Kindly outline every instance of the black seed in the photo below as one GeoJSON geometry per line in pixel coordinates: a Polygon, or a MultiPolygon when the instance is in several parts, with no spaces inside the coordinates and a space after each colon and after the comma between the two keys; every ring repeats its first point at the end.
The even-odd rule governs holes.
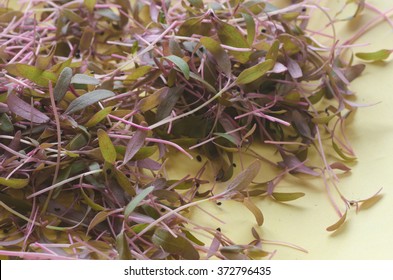
{"type": "Polygon", "coordinates": [[[61,210],[61,209],[57,207],[53,209],[56,211],[57,212],[61,210]]]}
{"type": "Polygon", "coordinates": [[[233,167],[237,167],[236,163],[233,163],[232,165],[233,167]]]}
{"type": "Polygon", "coordinates": [[[165,212],[166,210],[163,208],[160,209],[161,212],[165,212]]]}
{"type": "Polygon", "coordinates": [[[113,172],[112,171],[111,169],[107,169],[106,172],[107,175],[109,175],[113,172]]]}
{"type": "Polygon", "coordinates": [[[302,9],[302,12],[306,12],[307,10],[306,6],[305,8],[304,6],[302,9]]]}
{"type": "Polygon", "coordinates": [[[79,59],[80,57],[80,50],[76,50],[75,54],[75,58],[79,59]]]}
{"type": "Polygon", "coordinates": [[[221,228],[219,228],[215,229],[219,232],[221,232],[221,228]]]}
{"type": "Polygon", "coordinates": [[[196,158],[198,162],[201,162],[202,161],[202,157],[199,155],[197,155],[196,158]]]}
{"type": "Polygon", "coordinates": [[[217,202],[215,203],[219,206],[222,205],[222,202],[217,202]]]}
{"type": "Polygon", "coordinates": [[[266,29],[262,29],[261,32],[262,33],[266,33],[266,29]]]}

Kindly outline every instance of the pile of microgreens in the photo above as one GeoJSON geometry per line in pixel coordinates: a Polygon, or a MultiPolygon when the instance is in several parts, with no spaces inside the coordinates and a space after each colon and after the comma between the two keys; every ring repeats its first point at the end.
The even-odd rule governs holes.
{"type": "MultiPolygon", "coordinates": [[[[344,162],[355,160],[355,156],[345,135],[345,122],[356,107],[349,85],[363,70],[365,66],[342,58],[359,36],[383,20],[389,20],[392,10],[384,13],[362,1],[347,1],[347,5],[357,5],[355,17],[365,8],[377,13],[376,17],[345,42],[338,41],[333,24],[342,20],[339,13],[333,18],[315,1],[303,1],[277,8],[273,2],[259,0],[241,1],[232,0],[210,1],[195,0],[179,1],[146,0],[142,1],[110,0],[45,1],[33,0],[22,3],[19,10],[10,8],[7,1],[2,1],[0,8],[0,217],[1,228],[0,255],[28,259],[197,259],[201,258],[244,259],[272,257],[274,252],[264,251],[264,241],[253,228],[254,240],[247,244],[236,244],[218,229],[199,226],[189,219],[190,209],[204,202],[231,199],[242,202],[255,216],[258,227],[263,224],[263,214],[251,197],[266,197],[284,202],[300,198],[304,193],[281,193],[274,190],[283,177],[300,173],[323,178],[328,196],[341,219],[326,230],[334,231],[344,222],[348,208],[366,201],[352,201],[341,195],[335,169],[346,172],[350,169],[344,162]],[[181,179],[167,177],[166,164],[173,154],[180,152],[190,158],[178,164],[207,159],[202,169],[181,179]],[[263,182],[255,180],[262,163],[272,165],[278,173],[274,179],[263,182]],[[311,15],[317,12],[329,18],[329,24],[320,30],[309,30],[308,23],[311,15]],[[239,165],[241,172],[234,172],[234,155],[247,154],[256,158],[249,166],[239,165]],[[262,144],[275,152],[280,159],[274,162],[253,149],[252,142],[262,144]],[[332,148],[336,161],[328,162],[324,147],[332,148]],[[214,182],[227,182],[224,191],[213,191],[214,182]],[[319,165],[308,160],[311,152],[319,157],[319,165]],[[210,238],[211,242],[206,244],[197,239],[198,234],[210,238]],[[210,168],[214,178],[203,177],[206,168],[210,168]],[[331,190],[337,192],[341,200],[334,200],[331,190]]],[[[382,50],[372,53],[357,53],[358,58],[371,61],[387,59],[392,50],[382,50]]]]}

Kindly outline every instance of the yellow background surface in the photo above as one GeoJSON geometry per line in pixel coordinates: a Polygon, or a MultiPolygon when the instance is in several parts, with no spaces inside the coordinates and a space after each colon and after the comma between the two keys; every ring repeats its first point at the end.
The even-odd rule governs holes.
{"type": "MultiPolygon", "coordinates": [[[[201,205],[204,210],[195,208],[191,216],[192,220],[199,224],[219,229],[238,244],[246,244],[253,239],[250,229],[254,226],[263,239],[291,243],[304,248],[308,253],[275,244],[267,244],[262,247],[268,251],[277,250],[273,259],[393,259],[393,175],[393,59],[389,58],[390,62],[368,63],[362,75],[351,84],[350,89],[356,93],[357,97],[356,101],[363,104],[379,103],[373,106],[359,109],[350,120],[347,129],[349,138],[358,158],[356,162],[350,165],[352,169],[351,173],[340,176],[339,188],[348,198],[356,200],[369,197],[382,188],[381,199],[374,205],[357,213],[353,207],[349,210],[347,220],[343,227],[331,234],[324,229],[339,219],[328,199],[322,180],[306,177],[287,176],[278,186],[277,191],[288,192],[304,192],[306,196],[293,202],[279,203],[267,198],[253,200],[263,212],[265,221],[262,227],[258,227],[252,214],[240,203],[233,201],[222,201],[221,207],[212,202],[201,205]],[[223,223],[211,217],[218,217],[223,223]]],[[[355,48],[353,52],[374,51],[384,48],[393,50],[393,27],[384,21],[360,38],[356,43],[367,43],[369,45],[355,48]]],[[[168,165],[171,178],[181,178],[187,174],[193,175],[203,165],[195,160],[191,161],[180,153],[169,161],[168,165]]],[[[335,25],[341,43],[378,14],[366,9],[356,21],[339,23],[335,25]]],[[[333,15],[335,10],[342,7],[344,0],[321,1],[321,6],[333,8],[328,12],[333,15]]],[[[393,1],[367,0],[367,2],[385,11],[393,7],[393,1]]],[[[262,181],[269,177],[269,167],[262,163],[261,174],[256,178],[262,181]]],[[[313,26],[322,27],[326,23],[319,12],[313,19],[313,26]]],[[[262,154],[275,152],[256,146],[254,148],[262,154]]],[[[245,167],[251,162],[251,158],[243,157],[245,167]]],[[[237,169],[241,171],[241,165],[236,158],[237,169]]],[[[348,9],[354,11],[354,5],[348,9]]],[[[225,187],[223,183],[217,189],[225,187]]],[[[342,211],[344,206],[340,204],[342,211]]]]}
{"type": "MultiPolygon", "coordinates": [[[[280,245],[266,244],[263,248],[269,251],[277,250],[273,259],[393,259],[393,171],[393,62],[391,57],[387,62],[368,63],[364,73],[351,84],[350,89],[356,93],[356,102],[363,104],[379,104],[358,109],[348,122],[347,131],[350,141],[358,159],[355,163],[349,164],[352,172],[340,176],[339,188],[347,198],[357,200],[369,197],[382,188],[381,199],[371,207],[365,207],[357,213],[354,207],[349,209],[346,223],[337,231],[333,233],[327,232],[325,228],[335,223],[339,218],[328,199],[322,180],[313,178],[288,176],[281,182],[276,190],[284,192],[305,192],[306,196],[293,202],[279,203],[267,198],[253,200],[263,212],[265,221],[262,227],[258,227],[253,216],[242,204],[232,201],[223,201],[221,206],[211,203],[202,204],[203,209],[226,223],[221,223],[199,209],[193,210],[192,219],[198,223],[215,228],[220,227],[223,233],[239,244],[246,244],[253,239],[250,229],[255,227],[263,239],[292,243],[306,249],[307,253],[280,245]]],[[[385,21],[371,30],[355,42],[369,45],[353,48],[354,52],[371,52],[384,48],[393,50],[393,28],[385,21]]],[[[351,22],[336,23],[338,38],[343,43],[362,26],[378,15],[374,12],[366,9],[359,18],[351,22]]],[[[180,155],[168,163],[173,166],[173,176],[180,177],[185,174],[190,174],[190,168],[197,169],[202,165],[194,162],[188,163],[184,156],[180,155]]],[[[321,1],[321,6],[330,7],[329,14],[335,14],[335,10],[340,9],[345,1],[321,1]]],[[[366,1],[384,11],[393,8],[392,1],[375,1],[366,1]]],[[[323,27],[326,22],[321,14],[316,12],[312,25],[317,28],[323,27]]],[[[256,177],[262,181],[268,177],[269,168],[262,163],[261,174],[256,177]]],[[[347,8],[348,16],[355,10],[356,6],[352,5],[347,8]]],[[[254,147],[261,153],[272,153],[272,151],[254,147]]],[[[244,165],[246,166],[252,161],[244,157],[244,165]]],[[[342,212],[345,208],[343,203],[339,203],[342,212]]],[[[327,45],[332,43],[327,41],[327,45]]]]}

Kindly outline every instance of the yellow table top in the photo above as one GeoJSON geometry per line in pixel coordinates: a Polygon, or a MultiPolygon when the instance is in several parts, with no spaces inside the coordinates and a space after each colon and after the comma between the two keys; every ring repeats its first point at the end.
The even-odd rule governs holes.
{"type": "MultiPolygon", "coordinates": [[[[393,81],[393,65],[391,57],[387,62],[366,63],[366,69],[360,77],[351,83],[350,89],[356,93],[356,102],[363,104],[379,104],[358,109],[347,125],[348,136],[359,160],[349,165],[353,170],[348,174],[340,175],[339,188],[348,199],[363,199],[371,196],[382,188],[380,200],[371,207],[365,207],[357,213],[354,207],[350,208],[346,221],[342,228],[333,233],[326,231],[327,227],[335,223],[339,218],[329,200],[322,180],[318,178],[287,176],[278,186],[277,191],[288,192],[305,192],[305,196],[292,202],[280,203],[268,198],[253,200],[263,212],[265,219],[263,226],[258,227],[252,214],[240,203],[232,201],[223,201],[221,206],[209,202],[201,205],[204,210],[226,223],[221,223],[197,207],[192,214],[192,219],[198,223],[215,228],[219,227],[223,233],[239,244],[246,244],[252,240],[251,228],[255,227],[263,239],[291,243],[306,249],[307,253],[280,245],[266,244],[263,248],[269,251],[277,250],[273,259],[393,259],[393,244],[390,239],[393,235],[393,223],[391,222],[393,214],[393,179],[391,167],[393,155],[393,81]]],[[[393,49],[393,28],[386,21],[381,23],[355,42],[369,45],[354,48],[353,52],[370,52],[385,48],[393,49]]],[[[366,8],[357,19],[351,22],[336,23],[338,37],[341,43],[346,40],[362,26],[378,15],[366,8]]],[[[168,162],[168,166],[176,166],[172,173],[180,178],[182,174],[190,174],[190,166],[197,171],[202,164],[194,161],[187,164],[187,160],[182,154],[168,162]],[[185,162],[180,166],[178,162],[185,162]]],[[[369,0],[367,3],[374,5],[382,11],[387,11],[393,7],[392,1],[369,0]]],[[[334,14],[336,9],[340,9],[345,1],[321,1],[321,6],[330,7],[329,13],[334,14]]],[[[262,163],[261,174],[256,179],[268,178],[268,167],[262,163]]],[[[322,17],[314,17],[317,21],[312,25],[323,27],[322,17]]],[[[349,15],[355,10],[356,5],[348,6],[349,15]]],[[[252,159],[243,158],[245,167],[252,159]]],[[[338,203],[342,211],[346,209],[343,204],[338,203]]],[[[236,167],[241,170],[238,158],[236,167]]]]}

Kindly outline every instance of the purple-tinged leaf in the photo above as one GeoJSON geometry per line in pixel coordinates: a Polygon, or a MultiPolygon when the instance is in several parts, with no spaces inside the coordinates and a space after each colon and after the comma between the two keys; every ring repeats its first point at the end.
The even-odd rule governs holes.
{"type": "Polygon", "coordinates": [[[260,161],[256,160],[234,178],[227,186],[227,191],[240,191],[248,187],[259,172],[261,165],[260,161]]]}
{"type": "Polygon", "coordinates": [[[55,102],[56,101],[58,102],[62,100],[68,89],[71,81],[72,75],[72,69],[68,67],[65,67],[60,74],[56,84],[53,90],[55,102]]]}
{"type": "Polygon", "coordinates": [[[10,110],[10,111],[19,116],[34,123],[40,123],[38,124],[46,123],[50,121],[50,118],[45,114],[41,112],[15,95],[16,94],[10,94],[7,99],[7,103],[10,110]]]}
{"type": "Polygon", "coordinates": [[[80,84],[95,85],[99,85],[100,83],[101,82],[97,79],[91,76],[84,74],[76,74],[73,76],[72,77],[70,82],[73,84],[80,84]]]}
{"type": "Polygon", "coordinates": [[[4,103],[0,102],[0,113],[5,113],[9,111],[8,105],[4,103]]]}
{"type": "Polygon", "coordinates": [[[162,165],[160,163],[149,158],[145,158],[147,159],[143,159],[133,162],[128,162],[129,167],[130,166],[134,166],[140,168],[148,169],[153,171],[157,171],[161,169],[162,167],[162,165]]]}
{"type": "Polygon", "coordinates": [[[70,114],[83,109],[103,99],[110,98],[108,97],[112,97],[115,95],[112,91],[101,89],[97,90],[95,90],[84,94],[73,100],[69,105],[65,112],[65,114],[70,114]]]}
{"type": "Polygon", "coordinates": [[[353,65],[344,69],[344,74],[346,78],[349,82],[353,81],[355,78],[359,77],[364,70],[366,66],[363,64],[355,64],[357,65],[353,65]]]}
{"type": "Polygon", "coordinates": [[[231,62],[229,57],[225,50],[221,47],[220,43],[213,39],[209,37],[203,37],[199,40],[205,48],[212,54],[215,60],[216,60],[219,67],[225,74],[229,75],[231,71],[231,62]]]}
{"type": "Polygon", "coordinates": [[[297,131],[300,135],[309,139],[313,139],[313,135],[312,135],[310,127],[308,123],[308,119],[297,110],[293,110],[292,113],[292,121],[297,131]]]}
{"type": "Polygon", "coordinates": [[[288,58],[287,61],[287,66],[289,74],[295,79],[300,78],[304,75],[303,74],[301,69],[298,63],[294,60],[290,58],[288,58]]]}
{"type": "Polygon", "coordinates": [[[89,227],[88,225],[87,233],[97,225],[102,222],[106,220],[107,218],[111,213],[111,211],[106,210],[98,212],[90,222],[89,227]]]}
{"type": "Polygon", "coordinates": [[[243,203],[250,211],[255,217],[256,221],[258,225],[258,226],[262,226],[262,225],[264,221],[264,217],[261,211],[253,202],[250,198],[245,198],[243,201],[243,203]]]}
{"type": "Polygon", "coordinates": [[[319,176],[320,174],[309,167],[305,166],[303,162],[302,162],[295,156],[294,155],[282,154],[283,159],[284,161],[283,162],[279,162],[279,165],[287,168],[293,170],[293,172],[297,172],[307,174],[314,176],[319,176]]]}
{"type": "Polygon", "coordinates": [[[169,253],[174,254],[180,255],[183,259],[190,260],[198,260],[200,257],[198,251],[194,247],[189,240],[178,234],[175,238],[168,230],[157,228],[154,233],[152,238],[152,242],[156,245],[160,247],[165,251],[169,253]]]}
{"type": "Polygon", "coordinates": [[[352,169],[350,168],[341,162],[335,162],[331,164],[330,163],[330,167],[333,169],[337,169],[345,172],[348,172],[352,169]]]}
{"type": "Polygon", "coordinates": [[[129,141],[127,145],[126,150],[124,157],[123,164],[125,164],[130,161],[139,150],[144,146],[146,137],[147,137],[147,131],[145,130],[136,130],[136,131],[132,137],[129,141]]]}

